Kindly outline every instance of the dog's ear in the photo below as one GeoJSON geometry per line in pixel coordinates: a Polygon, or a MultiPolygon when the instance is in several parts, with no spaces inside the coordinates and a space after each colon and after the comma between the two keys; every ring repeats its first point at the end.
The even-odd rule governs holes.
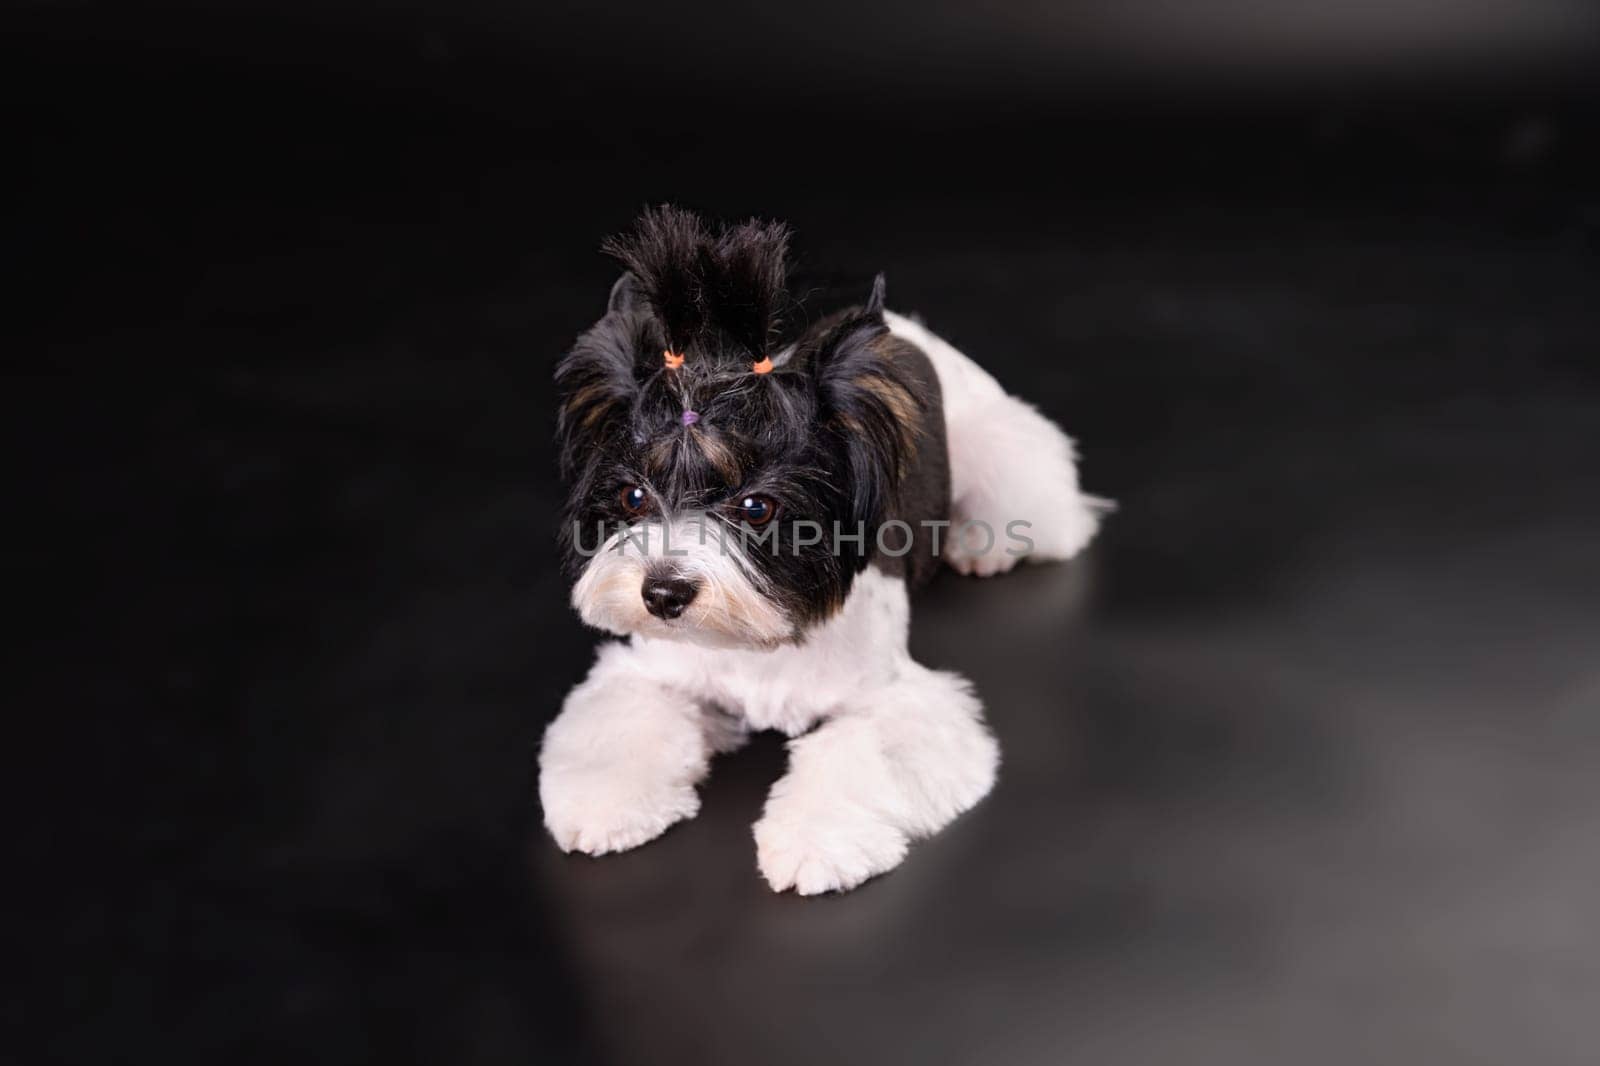
{"type": "Polygon", "coordinates": [[[563,477],[570,479],[591,459],[616,443],[617,435],[626,432],[639,392],[639,352],[656,344],[656,333],[650,320],[641,315],[611,313],[578,338],[572,349],[557,364],[555,375],[558,398],[558,433],[560,466],[563,477]]]}
{"type": "Polygon", "coordinates": [[[638,280],[631,271],[625,271],[614,284],[608,296],[607,314],[630,313],[639,309],[642,302],[638,280]]]}
{"type": "Polygon", "coordinates": [[[865,311],[869,315],[875,315],[881,319],[885,309],[886,279],[884,275],[881,271],[875,276],[865,311]]]}
{"type": "Polygon", "coordinates": [[[843,452],[849,471],[851,520],[873,527],[881,522],[915,453],[926,404],[923,391],[899,348],[904,346],[890,334],[883,316],[883,277],[877,277],[867,304],[842,316],[810,354],[809,368],[816,383],[819,419],[834,446],[843,452]]]}

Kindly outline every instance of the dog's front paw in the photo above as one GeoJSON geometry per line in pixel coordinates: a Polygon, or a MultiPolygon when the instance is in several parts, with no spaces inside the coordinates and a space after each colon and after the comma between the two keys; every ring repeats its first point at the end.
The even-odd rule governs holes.
{"type": "Polygon", "coordinates": [[[652,786],[642,782],[621,768],[545,771],[540,776],[540,795],[546,827],[562,851],[599,855],[627,850],[652,840],[678,821],[695,816],[700,802],[693,784],[664,782],[652,786]]]}
{"type": "Polygon", "coordinates": [[[967,576],[989,577],[1010,571],[1020,560],[1021,556],[992,546],[986,551],[975,551],[952,540],[943,553],[946,563],[958,572],[967,576]]]}
{"type": "Polygon", "coordinates": [[[809,811],[782,800],[770,802],[765,816],[754,826],[759,870],[772,889],[779,892],[792,888],[802,896],[847,890],[897,866],[907,854],[907,839],[901,831],[860,808],[827,808],[809,811]]]}

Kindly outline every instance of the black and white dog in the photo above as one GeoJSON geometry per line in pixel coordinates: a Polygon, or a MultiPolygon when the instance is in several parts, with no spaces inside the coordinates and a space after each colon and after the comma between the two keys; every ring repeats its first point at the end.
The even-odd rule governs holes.
{"type": "Polygon", "coordinates": [[[1077,553],[1093,536],[1102,502],[1080,492],[1072,441],[1033,408],[1004,392],[992,376],[917,322],[885,310],[881,275],[866,303],[785,333],[787,227],[758,221],[717,229],[684,211],[663,208],[644,213],[634,232],[603,245],[625,267],[605,314],[558,364],[560,462],[571,489],[563,539],[575,580],[571,600],[586,623],[626,639],[604,644],[587,679],[572,691],[542,742],[540,784],[545,824],[561,848],[597,855],[639,846],[698,810],[697,788],[714,754],[735,748],[751,730],[777,729],[791,737],[789,771],[773,788],[755,832],[758,868],[772,888],[806,894],[848,889],[899,864],[911,839],[932,834],[985,796],[995,781],[999,755],[970,686],[960,676],[928,669],[909,658],[907,591],[945,562],[964,574],[993,575],[1023,559],[1059,560],[1077,553]]]}

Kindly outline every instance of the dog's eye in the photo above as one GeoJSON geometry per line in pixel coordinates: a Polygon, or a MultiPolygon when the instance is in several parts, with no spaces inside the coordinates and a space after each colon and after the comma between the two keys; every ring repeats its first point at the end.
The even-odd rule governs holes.
{"type": "Polygon", "coordinates": [[[648,495],[641,486],[627,486],[621,490],[620,499],[623,509],[632,514],[637,514],[644,511],[648,503],[648,495]]]}
{"type": "Polygon", "coordinates": [[[759,495],[752,495],[743,498],[738,508],[742,518],[750,525],[758,527],[766,524],[772,518],[776,511],[776,503],[768,497],[759,495]]]}

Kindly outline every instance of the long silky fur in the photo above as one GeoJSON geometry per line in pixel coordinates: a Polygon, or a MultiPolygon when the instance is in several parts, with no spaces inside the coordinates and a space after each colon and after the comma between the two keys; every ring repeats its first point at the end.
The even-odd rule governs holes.
{"type": "Polygon", "coordinates": [[[640,282],[672,348],[682,351],[697,341],[705,324],[703,280],[696,264],[711,237],[700,217],[670,204],[644,210],[631,233],[615,235],[603,241],[600,249],[623,264],[640,282]]]}
{"type": "Polygon", "coordinates": [[[725,229],[714,243],[703,249],[700,266],[709,319],[755,361],[767,355],[782,329],[781,312],[786,301],[787,259],[790,230],[784,223],[753,220],[725,229]]]}

